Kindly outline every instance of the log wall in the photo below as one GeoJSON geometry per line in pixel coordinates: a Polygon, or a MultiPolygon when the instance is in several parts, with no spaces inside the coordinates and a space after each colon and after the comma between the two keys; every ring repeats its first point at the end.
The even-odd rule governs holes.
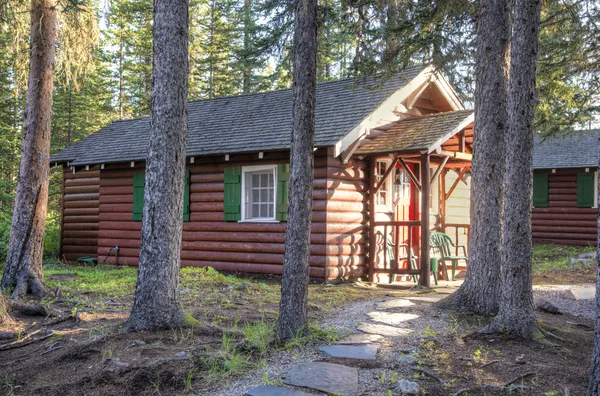
{"type": "Polygon", "coordinates": [[[98,245],[99,193],[100,169],[96,167],[89,170],[80,170],[74,173],[66,167],[63,171],[63,186],[61,250],[61,257],[66,261],[75,261],[78,257],[87,256],[96,256],[98,245]]]}
{"type": "Polygon", "coordinates": [[[549,204],[547,208],[532,208],[532,229],[534,242],[541,242],[573,245],[596,246],[598,227],[597,219],[599,208],[577,208],[577,173],[586,169],[556,169],[555,174],[548,170],[535,171],[549,173],[548,181],[549,185],[549,204]]]}
{"type": "MultiPolygon", "coordinates": [[[[284,253],[285,223],[224,222],[224,203],[223,171],[225,167],[238,166],[287,163],[290,159],[287,152],[264,153],[264,158],[259,160],[257,154],[247,155],[232,155],[229,162],[224,161],[224,157],[195,158],[194,164],[187,163],[191,178],[190,193],[190,222],[184,222],[182,240],[181,262],[183,266],[210,266],[218,270],[281,274],[284,253]]],[[[366,171],[364,161],[354,160],[346,165],[331,157],[332,149],[319,149],[315,154],[315,173],[313,199],[313,220],[311,242],[310,273],[312,277],[329,279],[361,275],[366,272],[367,254],[366,171]]],[[[103,261],[112,247],[119,246],[120,254],[118,261],[113,253],[106,259],[107,263],[138,265],[141,223],[132,219],[133,199],[133,173],[143,170],[143,163],[137,163],[134,169],[128,164],[109,164],[99,172],[96,207],[97,247],[95,251],[99,261],[103,261]]]]}

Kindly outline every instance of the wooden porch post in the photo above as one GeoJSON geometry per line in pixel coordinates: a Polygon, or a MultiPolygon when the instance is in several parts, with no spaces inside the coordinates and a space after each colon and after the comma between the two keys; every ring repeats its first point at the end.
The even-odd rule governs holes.
{"type": "Polygon", "coordinates": [[[421,178],[421,242],[420,265],[420,272],[419,285],[426,287],[430,287],[430,267],[429,224],[429,206],[430,184],[430,157],[428,153],[423,153],[421,156],[420,166],[421,178]]]}
{"type": "Polygon", "coordinates": [[[377,162],[375,157],[369,157],[369,175],[368,179],[369,187],[369,269],[368,267],[369,282],[374,282],[374,268],[376,260],[376,239],[374,223],[376,219],[376,194],[375,192],[377,183],[375,175],[377,162]]]}

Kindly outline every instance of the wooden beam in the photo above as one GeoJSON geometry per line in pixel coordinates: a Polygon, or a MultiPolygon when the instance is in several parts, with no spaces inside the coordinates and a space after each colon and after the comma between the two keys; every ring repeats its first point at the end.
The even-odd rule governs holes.
{"type": "Polygon", "coordinates": [[[375,184],[376,166],[377,162],[376,158],[372,157],[369,160],[369,226],[369,266],[368,268],[369,282],[374,282],[374,273],[376,258],[376,241],[375,228],[374,224],[376,219],[375,184]]]}
{"type": "Polygon", "coordinates": [[[405,161],[401,158],[398,158],[399,161],[408,174],[410,178],[418,190],[421,191],[421,184],[412,171],[407,165],[405,161]]]}
{"type": "Polygon", "coordinates": [[[465,135],[465,130],[460,131],[458,136],[459,144],[459,151],[464,153],[466,148],[465,146],[466,142],[465,135]]]}
{"type": "Polygon", "coordinates": [[[457,178],[453,184],[447,194],[444,192],[445,197],[444,198],[444,200],[450,199],[449,198],[458,184],[462,179],[470,167],[465,167],[461,169],[457,178]]]}
{"type": "Polygon", "coordinates": [[[421,163],[420,167],[422,187],[421,192],[421,239],[420,272],[419,285],[428,288],[430,287],[430,269],[429,222],[429,207],[430,183],[429,185],[430,159],[429,154],[425,153],[421,157],[421,163]]]}
{"type": "Polygon", "coordinates": [[[426,82],[418,89],[414,91],[407,97],[406,102],[406,107],[407,109],[411,109],[414,107],[415,103],[429,85],[429,82],[426,82]]]}
{"type": "Polygon", "coordinates": [[[444,168],[449,159],[449,157],[445,157],[441,163],[438,166],[436,170],[432,176],[429,183],[432,184],[433,184],[439,175],[440,173],[444,168]]]}
{"type": "Polygon", "coordinates": [[[439,155],[451,158],[472,161],[472,154],[465,153],[459,152],[455,152],[442,150],[439,154],[439,155]]]}
{"type": "Polygon", "coordinates": [[[391,163],[390,165],[382,177],[379,181],[375,189],[375,194],[377,194],[387,179],[389,175],[393,170],[398,162],[398,158],[394,158],[391,163]]]}

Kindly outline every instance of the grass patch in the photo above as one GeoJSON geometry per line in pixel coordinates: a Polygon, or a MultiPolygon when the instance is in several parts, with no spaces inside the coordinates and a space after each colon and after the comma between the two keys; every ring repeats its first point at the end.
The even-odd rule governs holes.
{"type": "Polygon", "coordinates": [[[568,260],[573,257],[575,258],[584,253],[595,252],[595,247],[572,246],[551,244],[535,244],[533,247],[533,275],[540,275],[548,271],[559,269],[594,266],[594,263],[588,264],[579,263],[575,264],[569,264],[568,260]]]}
{"type": "Polygon", "coordinates": [[[133,293],[135,288],[135,284],[137,279],[137,268],[133,267],[120,267],[100,265],[93,267],[70,265],[55,265],[44,269],[45,281],[46,286],[53,288],[60,286],[63,294],[67,295],[71,295],[83,293],[94,294],[104,297],[121,297],[133,293]]]}

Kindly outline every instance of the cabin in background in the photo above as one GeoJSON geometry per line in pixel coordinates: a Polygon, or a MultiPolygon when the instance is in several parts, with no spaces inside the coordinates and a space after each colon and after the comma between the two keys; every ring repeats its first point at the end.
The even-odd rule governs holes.
{"type": "Polygon", "coordinates": [[[600,130],[589,130],[573,131],[565,135],[549,138],[536,137],[534,149],[534,175],[532,229],[534,242],[546,242],[573,245],[596,246],[598,228],[598,167],[600,163],[600,130]]]}
{"type": "MultiPolygon", "coordinates": [[[[386,81],[375,78],[318,83],[317,90],[313,221],[311,239],[310,275],[328,280],[368,276],[375,281],[387,281],[394,275],[409,277],[419,274],[423,283],[429,283],[429,231],[444,230],[462,244],[467,240],[473,111],[465,109],[446,79],[429,67],[415,66],[386,81]]],[[[288,90],[190,102],[188,110],[189,123],[181,261],[183,266],[209,266],[221,270],[280,274],[282,270],[286,221],[292,93],[288,90]]],[[[134,265],[138,263],[144,187],[144,160],[147,152],[149,118],[117,121],[51,157],[52,165],[64,168],[61,255],[65,261],[73,261],[82,256],[92,256],[108,263],[134,265]]]]}

